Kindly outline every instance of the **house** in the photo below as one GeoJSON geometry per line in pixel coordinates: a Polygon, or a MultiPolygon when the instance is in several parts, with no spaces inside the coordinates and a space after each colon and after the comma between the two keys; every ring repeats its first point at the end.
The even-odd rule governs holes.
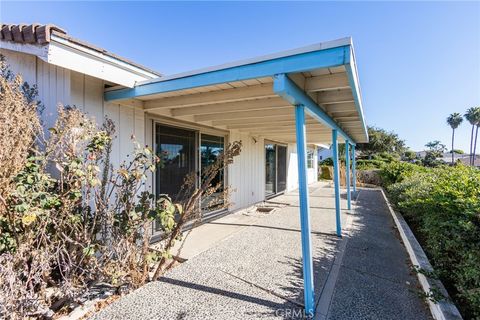
{"type": "MultiPolygon", "coordinates": [[[[299,188],[305,295],[305,307],[308,312],[313,311],[312,263],[310,243],[309,210],[307,184],[317,180],[317,145],[331,145],[335,168],[335,184],[337,234],[341,236],[339,175],[338,170],[338,141],[345,143],[347,154],[355,155],[355,143],[368,142],[353,45],[350,37],[247,60],[166,76],[95,46],[69,36],[65,30],[53,25],[19,25],[1,24],[0,51],[14,72],[22,74],[25,80],[38,86],[40,98],[45,107],[43,115],[46,126],[53,125],[58,104],[75,105],[96,119],[99,125],[106,116],[115,122],[118,134],[113,145],[112,164],[117,167],[134,149],[129,137],[133,134],[140,143],[153,146],[156,152],[163,155],[165,165],[150,177],[146,187],[157,193],[176,194],[187,172],[200,172],[207,161],[206,156],[213,157],[220,152],[228,142],[241,140],[243,145],[242,153],[219,179],[236,191],[231,195],[232,211],[244,208],[286,191],[299,188]]],[[[203,217],[214,217],[222,212],[204,208],[203,217]]],[[[348,210],[350,208],[350,183],[347,183],[348,210]]],[[[347,182],[351,178],[347,170],[347,182]]]]}
{"type": "MultiPolygon", "coordinates": [[[[114,147],[112,163],[117,166],[133,151],[133,145],[130,140],[132,133],[141,144],[155,145],[172,159],[181,150],[186,153],[181,166],[169,162],[159,173],[154,184],[159,193],[174,194],[183,180],[183,176],[190,171],[197,171],[202,162],[200,149],[213,148],[218,152],[229,141],[242,140],[244,147],[243,153],[226,176],[229,185],[238,190],[233,195],[233,210],[245,207],[285,191],[294,189],[298,186],[295,162],[289,160],[295,158],[294,145],[281,139],[266,139],[259,133],[249,134],[233,122],[226,122],[236,129],[229,130],[224,126],[207,125],[209,121],[192,121],[191,107],[178,109],[174,103],[170,109],[145,107],[143,101],[130,99],[125,101],[108,102],[104,98],[104,94],[113,88],[134,88],[136,84],[149,80],[166,78],[159,73],[83,41],[71,37],[62,29],[54,25],[2,25],[1,42],[1,51],[13,72],[21,74],[27,83],[38,85],[39,99],[44,105],[43,120],[46,127],[52,126],[56,118],[57,104],[74,105],[95,118],[100,125],[106,116],[115,121],[118,134],[114,147]]],[[[308,182],[315,182],[317,174],[316,149],[315,144],[308,144],[308,182]]],[[[202,117],[218,116],[219,104],[209,110],[201,110],[202,117]]],[[[265,91],[261,84],[258,89],[265,91]]]]}
{"type": "MultiPolygon", "coordinates": [[[[463,164],[466,165],[470,165],[470,160],[471,162],[470,155],[465,155],[464,157],[460,157],[455,161],[459,161],[463,164]]],[[[480,168],[480,155],[477,154],[475,157],[475,160],[473,166],[479,168],[480,168]]]]}
{"type": "Polygon", "coordinates": [[[333,152],[330,146],[324,145],[320,145],[319,147],[318,145],[317,151],[318,161],[325,161],[323,160],[329,159],[333,157],[333,152]]]}

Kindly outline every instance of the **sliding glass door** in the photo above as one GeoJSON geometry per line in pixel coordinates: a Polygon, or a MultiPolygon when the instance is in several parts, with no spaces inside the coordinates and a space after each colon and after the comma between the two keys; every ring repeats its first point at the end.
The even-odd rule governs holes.
{"type": "Polygon", "coordinates": [[[182,200],[177,199],[185,178],[187,174],[191,173],[196,171],[196,158],[195,154],[196,146],[196,131],[187,130],[156,124],[156,154],[161,158],[161,163],[157,169],[156,174],[156,194],[168,194],[174,200],[182,200]]]}
{"type": "MultiPolygon", "coordinates": [[[[156,123],[155,126],[155,143],[156,153],[162,161],[155,172],[155,188],[157,196],[161,194],[167,194],[175,201],[181,201],[192,195],[180,193],[185,178],[188,174],[195,173],[197,186],[204,182],[207,177],[209,166],[213,164],[224,150],[224,137],[207,134],[203,134],[197,131],[179,128],[156,123]]],[[[225,177],[224,171],[220,171],[215,176],[210,183],[210,187],[219,186],[217,191],[204,197],[199,204],[203,215],[217,211],[224,208],[225,201],[224,197],[225,177]]],[[[154,230],[158,231],[158,224],[154,230]]]]}
{"type": "Polygon", "coordinates": [[[276,165],[277,167],[276,160],[276,144],[266,144],[265,147],[266,162],[265,173],[265,190],[266,196],[272,195],[277,193],[276,188],[276,165]]]}
{"type": "Polygon", "coordinates": [[[286,190],[287,162],[287,147],[285,146],[271,143],[267,143],[265,146],[265,189],[266,197],[268,197],[284,191],[286,190]]]}
{"type": "Polygon", "coordinates": [[[287,146],[277,145],[277,194],[286,190],[287,166],[287,146]]]}

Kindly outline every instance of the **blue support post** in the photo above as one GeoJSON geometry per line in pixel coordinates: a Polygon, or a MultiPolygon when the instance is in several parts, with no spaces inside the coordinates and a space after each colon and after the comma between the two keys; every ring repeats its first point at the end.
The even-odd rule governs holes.
{"type": "Polygon", "coordinates": [[[357,181],[356,172],[356,158],[355,149],[355,145],[352,145],[352,168],[353,186],[353,191],[355,194],[356,190],[356,179],[357,181]]]}
{"type": "Polygon", "coordinates": [[[311,242],[311,234],[310,221],[307,173],[307,164],[306,155],[307,151],[306,144],[305,113],[305,107],[302,105],[297,105],[295,108],[296,133],[299,185],[300,213],[302,249],[303,270],[305,310],[307,314],[313,315],[315,306],[314,301],[314,289],[313,268],[311,242]]]}
{"type": "Polygon", "coordinates": [[[336,222],[336,230],[337,236],[341,237],[342,235],[341,227],[340,192],[340,177],[339,170],[338,147],[338,139],[337,141],[338,135],[337,130],[333,129],[332,132],[332,142],[333,160],[334,182],[335,200],[336,222]]]}
{"type": "Polygon", "coordinates": [[[347,209],[351,211],[351,192],[350,187],[351,189],[350,170],[350,147],[349,149],[350,144],[348,140],[346,140],[345,143],[345,155],[346,175],[346,181],[347,201],[347,209]]]}

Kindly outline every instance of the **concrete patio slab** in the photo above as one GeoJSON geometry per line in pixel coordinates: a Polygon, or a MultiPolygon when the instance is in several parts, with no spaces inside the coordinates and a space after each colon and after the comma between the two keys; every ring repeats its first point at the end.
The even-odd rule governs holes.
{"type": "Polygon", "coordinates": [[[387,206],[380,190],[373,190],[363,189],[356,200],[356,210],[346,242],[344,257],[339,270],[338,277],[328,310],[324,318],[331,319],[432,319],[425,301],[419,298],[421,290],[417,279],[410,266],[410,262],[406,250],[402,244],[387,206]]]}
{"type": "Polygon", "coordinates": [[[205,251],[213,247],[218,242],[247,227],[254,223],[259,218],[256,215],[247,211],[243,211],[236,214],[230,214],[212,222],[206,223],[186,232],[184,240],[175,244],[171,251],[172,255],[188,260],[205,251]]]}
{"type": "MultiPolygon", "coordinates": [[[[189,237],[190,243],[184,246],[184,257],[189,257],[187,261],[167,273],[161,281],[151,283],[122,298],[95,315],[92,319],[218,319],[303,318],[303,284],[301,262],[301,247],[298,205],[298,194],[293,192],[275,198],[270,201],[286,204],[272,213],[238,212],[208,223],[194,230],[189,237]]],[[[429,319],[428,309],[414,291],[417,285],[415,276],[410,275],[405,252],[392,227],[391,220],[372,190],[361,190],[354,214],[342,211],[343,225],[351,227],[342,239],[335,236],[335,220],[333,190],[327,183],[317,183],[310,186],[310,197],[315,289],[315,296],[317,303],[322,298],[322,310],[316,314],[320,318],[343,319],[412,319],[410,315],[415,314],[415,319],[429,319]],[[328,280],[331,288],[323,290],[328,280]],[[377,233],[373,228],[383,229],[377,233]]],[[[342,198],[342,208],[347,206],[342,198]]]]}

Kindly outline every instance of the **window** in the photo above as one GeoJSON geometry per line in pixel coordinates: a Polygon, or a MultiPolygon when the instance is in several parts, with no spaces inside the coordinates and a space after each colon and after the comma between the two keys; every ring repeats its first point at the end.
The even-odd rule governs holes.
{"type": "MultiPolygon", "coordinates": [[[[191,197],[191,194],[186,194],[182,188],[185,182],[185,177],[190,174],[195,174],[197,180],[195,181],[197,185],[201,183],[205,173],[210,165],[214,163],[219,156],[224,151],[225,139],[223,136],[219,136],[204,134],[196,130],[186,129],[155,123],[155,147],[157,156],[161,159],[161,165],[158,166],[155,175],[155,188],[157,196],[161,194],[167,194],[175,201],[181,201],[191,197]]],[[[199,203],[203,214],[207,215],[217,210],[224,209],[225,201],[223,196],[225,184],[225,172],[223,171],[217,173],[211,182],[211,186],[219,186],[218,190],[213,194],[203,197],[199,203]]],[[[154,233],[160,231],[160,224],[154,224],[154,233]]]]}
{"type": "Polygon", "coordinates": [[[309,169],[313,169],[314,167],[314,150],[308,149],[307,152],[307,168],[309,169]]]}
{"type": "MultiPolygon", "coordinates": [[[[224,150],[224,139],[223,137],[204,134],[201,135],[200,150],[202,177],[203,180],[204,169],[213,164],[224,150]]],[[[224,192],[224,172],[220,171],[217,175],[211,182],[211,186],[220,186],[216,192],[202,199],[202,209],[204,212],[208,212],[223,208],[224,202],[223,194],[224,192]]]]}

